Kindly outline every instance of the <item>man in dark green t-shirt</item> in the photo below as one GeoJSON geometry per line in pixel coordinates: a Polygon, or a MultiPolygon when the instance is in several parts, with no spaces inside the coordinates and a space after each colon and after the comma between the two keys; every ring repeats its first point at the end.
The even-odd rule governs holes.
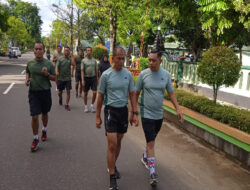
{"type": "Polygon", "coordinates": [[[45,54],[45,49],[44,44],[40,42],[36,42],[34,46],[34,50],[35,58],[27,63],[26,72],[26,78],[25,82],[26,86],[29,86],[29,96],[28,94],[30,109],[30,114],[32,117],[32,126],[34,137],[31,147],[32,152],[36,151],[38,148],[39,139],[38,135],[39,123],[39,116],[42,112],[42,120],[43,126],[41,139],[44,141],[47,139],[47,134],[48,112],[50,111],[52,103],[51,94],[50,90],[51,86],[50,80],[55,81],[55,70],[53,64],[48,60],[43,58],[44,52],[45,54]]]}
{"type": "Polygon", "coordinates": [[[53,56],[52,63],[53,61],[56,65],[56,63],[61,56],[63,56],[62,49],[63,48],[59,45],[57,45],[57,48],[56,53],[53,54],[53,56]]]}
{"type": "Polygon", "coordinates": [[[79,86],[80,84],[80,89],[79,96],[80,98],[82,94],[82,90],[81,73],[81,62],[83,59],[84,58],[83,51],[82,49],[78,49],[78,55],[72,59],[72,72],[73,74],[75,70],[75,83],[76,81],[75,87],[76,93],[76,97],[78,97],[78,92],[79,86]]]}
{"type": "Polygon", "coordinates": [[[72,89],[71,82],[71,77],[73,74],[71,69],[71,65],[72,61],[70,56],[70,52],[69,47],[65,47],[64,50],[64,56],[61,56],[57,62],[56,65],[56,77],[57,85],[59,100],[59,104],[62,105],[62,94],[64,89],[66,88],[67,95],[66,96],[66,100],[65,109],[68,111],[70,111],[69,103],[70,97],[70,90],[72,89]]]}

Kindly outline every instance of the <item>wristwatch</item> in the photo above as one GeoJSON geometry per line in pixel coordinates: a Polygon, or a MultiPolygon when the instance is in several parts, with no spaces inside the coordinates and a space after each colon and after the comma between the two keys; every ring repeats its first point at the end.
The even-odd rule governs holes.
{"type": "Polygon", "coordinates": [[[136,111],[132,113],[135,115],[139,115],[138,111],[136,111]]]}

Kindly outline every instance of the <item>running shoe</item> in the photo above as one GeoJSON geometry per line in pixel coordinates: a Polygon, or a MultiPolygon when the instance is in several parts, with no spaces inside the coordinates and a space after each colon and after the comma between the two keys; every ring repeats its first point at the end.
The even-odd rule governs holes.
{"type": "Polygon", "coordinates": [[[109,190],[119,190],[116,179],[116,176],[114,175],[110,175],[110,183],[109,190]]]}
{"type": "Polygon", "coordinates": [[[38,139],[34,139],[30,148],[31,148],[31,152],[34,152],[38,150],[39,140],[38,139]]]}
{"type": "Polygon", "coordinates": [[[91,106],[91,112],[93,113],[97,112],[96,111],[94,106],[91,106]]]}
{"type": "MultiPolygon", "coordinates": [[[[116,179],[120,179],[121,177],[120,173],[115,165],[115,173],[116,179]]],[[[107,167],[107,171],[109,174],[109,169],[107,167]]]]}
{"type": "Polygon", "coordinates": [[[156,173],[152,173],[150,176],[150,185],[152,186],[156,186],[156,185],[158,182],[158,175],[156,173]]]}
{"type": "Polygon", "coordinates": [[[142,155],[141,161],[143,165],[144,165],[146,169],[150,169],[149,168],[147,161],[147,158],[144,157],[144,155],[142,155]]]}
{"type": "Polygon", "coordinates": [[[69,106],[70,105],[65,105],[65,109],[68,111],[70,111],[71,110],[69,106]]]}
{"type": "Polygon", "coordinates": [[[47,131],[43,130],[42,129],[42,134],[41,139],[42,141],[46,141],[47,139],[47,131]]]}
{"type": "Polygon", "coordinates": [[[88,106],[85,106],[84,111],[85,113],[89,112],[88,106]]]}

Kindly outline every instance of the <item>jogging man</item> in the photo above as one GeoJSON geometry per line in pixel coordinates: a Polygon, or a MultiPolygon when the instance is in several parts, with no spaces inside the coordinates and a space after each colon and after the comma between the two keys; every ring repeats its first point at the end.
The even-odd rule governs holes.
{"type": "Polygon", "coordinates": [[[84,112],[88,112],[89,111],[87,101],[88,92],[90,87],[93,93],[91,107],[91,112],[95,113],[95,109],[94,105],[96,98],[97,91],[98,75],[98,68],[96,60],[92,58],[92,49],[91,47],[87,47],[86,50],[86,57],[82,60],[81,65],[82,87],[83,85],[84,91],[84,101],[85,107],[84,112]]]}
{"type": "Polygon", "coordinates": [[[43,125],[42,132],[42,138],[41,136],[42,141],[46,141],[47,137],[48,111],[49,112],[52,104],[51,91],[51,85],[50,80],[55,81],[55,70],[53,64],[48,60],[43,58],[45,51],[45,45],[41,42],[36,42],[34,46],[34,52],[35,58],[27,63],[26,72],[26,78],[25,82],[26,86],[29,86],[29,94],[28,94],[30,109],[30,114],[32,117],[32,122],[31,122],[34,138],[31,147],[31,151],[34,152],[38,149],[39,138],[38,134],[39,126],[39,115],[42,114],[42,121],[43,125]]]}
{"type": "Polygon", "coordinates": [[[123,68],[124,63],[125,59],[125,50],[120,47],[116,47],[113,52],[113,56],[114,65],[103,73],[100,79],[100,84],[98,94],[97,106],[96,121],[96,127],[100,128],[102,123],[101,116],[101,110],[104,99],[105,99],[104,120],[108,144],[107,151],[107,161],[108,169],[110,176],[110,190],[117,190],[118,188],[116,180],[120,178],[120,175],[116,167],[116,162],[118,158],[120,152],[121,146],[121,142],[124,135],[127,131],[128,125],[128,110],[127,106],[128,100],[128,93],[131,103],[131,111],[129,119],[130,123],[138,127],[138,113],[136,110],[136,101],[134,84],[132,75],[127,69],[123,68]]]}
{"type": "Polygon", "coordinates": [[[61,56],[63,56],[62,51],[62,47],[59,45],[57,45],[57,52],[54,54],[53,55],[52,63],[53,61],[56,65],[56,63],[61,56]]]}
{"type": "Polygon", "coordinates": [[[64,89],[66,88],[66,94],[67,92],[66,98],[65,110],[70,111],[69,103],[70,99],[70,90],[72,89],[71,80],[71,76],[73,76],[73,74],[71,68],[71,64],[72,60],[71,60],[69,47],[65,47],[64,50],[64,56],[61,56],[58,60],[56,64],[56,77],[57,85],[59,100],[59,105],[62,105],[62,94],[64,89]]]}
{"type": "Polygon", "coordinates": [[[73,72],[72,70],[73,74],[75,69],[75,83],[76,81],[75,87],[76,93],[76,97],[78,97],[78,93],[79,85],[80,85],[79,97],[81,97],[82,93],[82,86],[81,71],[81,62],[84,57],[83,52],[83,50],[82,49],[78,49],[78,54],[73,60],[73,68],[72,66],[73,72]]]}
{"type": "Polygon", "coordinates": [[[141,102],[141,116],[142,124],[146,140],[146,149],[141,160],[144,165],[150,170],[150,184],[154,186],[158,181],[158,176],[155,171],[155,155],[154,150],[155,140],[157,135],[161,128],[163,119],[163,104],[164,94],[165,88],[170,96],[171,101],[175,107],[177,112],[177,116],[180,121],[183,122],[183,117],[176,98],[169,73],[167,71],[160,67],[161,61],[161,53],[157,51],[152,51],[149,55],[149,68],[141,72],[138,80],[136,86],[136,99],[137,101],[141,91],[142,91],[141,102]]]}

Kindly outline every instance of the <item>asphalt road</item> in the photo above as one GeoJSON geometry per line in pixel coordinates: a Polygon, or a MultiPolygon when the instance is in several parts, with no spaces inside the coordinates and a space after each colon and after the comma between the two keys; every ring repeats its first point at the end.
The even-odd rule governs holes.
{"type": "MultiPolygon", "coordinates": [[[[53,84],[52,92],[53,104],[52,109],[49,115],[48,136],[48,141],[44,142],[40,142],[40,147],[39,151],[35,153],[31,153],[29,148],[32,141],[31,119],[29,115],[28,98],[27,99],[28,88],[24,86],[24,74],[22,74],[27,60],[33,58],[33,53],[27,53],[17,60],[0,57],[0,154],[0,190],[103,190],[108,189],[109,181],[109,177],[106,170],[106,139],[104,133],[104,128],[100,129],[96,129],[95,124],[95,114],[91,113],[84,113],[83,108],[83,100],[79,98],[75,98],[73,89],[70,104],[72,110],[69,112],[65,111],[63,107],[58,105],[58,98],[55,89],[55,84],[53,84]],[[14,85],[7,94],[3,94],[12,82],[14,85]]],[[[156,169],[159,175],[159,183],[156,190],[206,190],[210,189],[223,190],[250,190],[250,173],[223,155],[205,146],[188,135],[177,129],[169,123],[165,123],[157,139],[156,154],[157,162],[156,169]]],[[[148,190],[152,189],[148,182],[148,172],[141,163],[140,160],[145,144],[142,128],[129,127],[128,133],[125,135],[120,156],[117,165],[122,177],[118,182],[121,190],[148,190]]],[[[88,99],[90,103],[91,95],[88,99]]]]}

